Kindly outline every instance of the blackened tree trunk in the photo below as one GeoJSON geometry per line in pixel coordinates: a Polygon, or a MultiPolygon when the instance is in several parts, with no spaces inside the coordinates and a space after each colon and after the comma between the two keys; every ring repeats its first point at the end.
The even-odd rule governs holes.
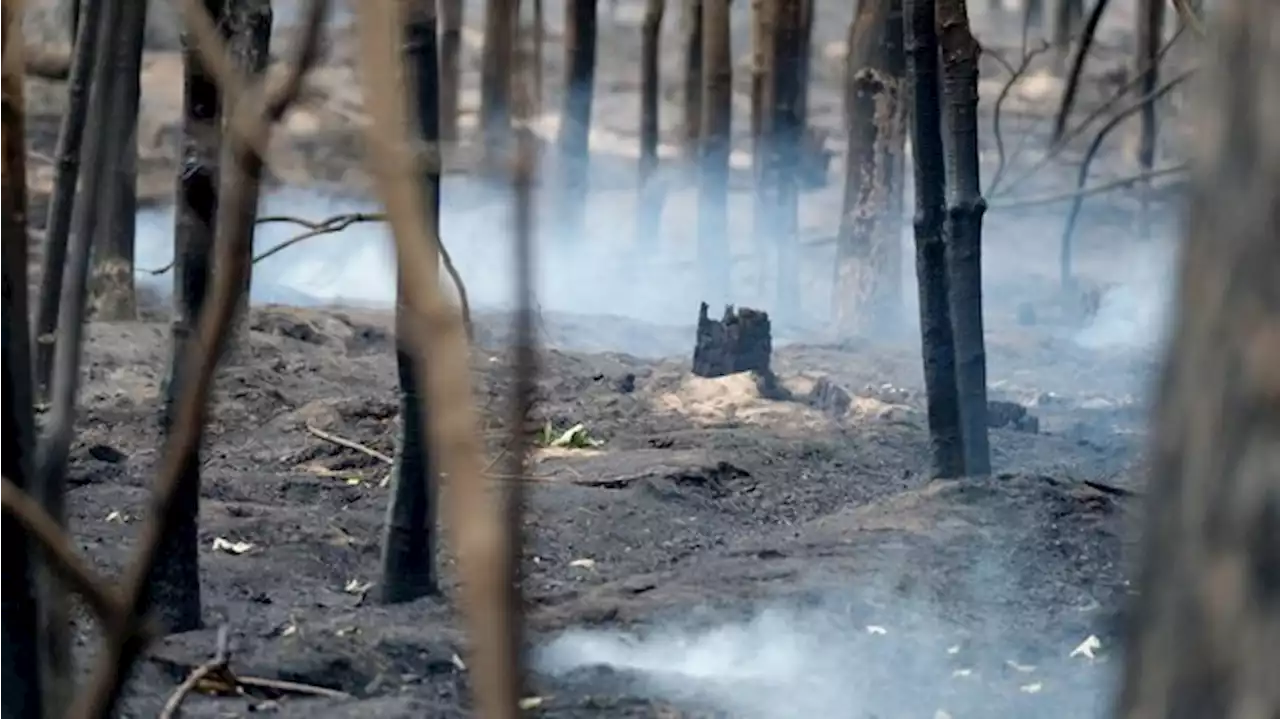
{"type": "MultiPolygon", "coordinates": [[[[228,26],[231,37],[230,49],[236,65],[244,75],[256,81],[266,72],[270,62],[270,48],[273,20],[273,15],[270,0],[224,0],[228,26]]],[[[247,265],[246,284],[238,309],[234,328],[228,339],[228,355],[245,353],[249,350],[250,334],[248,311],[250,303],[250,287],[252,279],[252,257],[253,245],[252,240],[247,247],[250,253],[247,265]]],[[[253,210],[255,219],[260,202],[261,185],[252,186],[246,201],[253,210]]]]}
{"type": "MultiPolygon", "coordinates": [[[[0,86],[3,95],[0,161],[0,201],[2,205],[2,293],[0,299],[3,363],[3,449],[0,455],[3,476],[23,490],[31,491],[33,464],[34,426],[28,318],[28,255],[25,122],[23,63],[20,52],[11,52],[4,65],[0,86]]],[[[0,697],[0,709],[6,719],[38,719],[42,716],[41,669],[33,552],[19,523],[6,517],[0,525],[0,534],[7,549],[2,568],[0,623],[0,678],[6,689],[0,697]]],[[[6,48],[15,41],[21,47],[19,4],[5,3],[0,33],[6,48]]]]}
{"type": "Polygon", "coordinates": [[[660,50],[661,30],[665,7],[665,0],[647,0],[643,23],[639,170],[638,175],[639,198],[637,222],[637,233],[638,245],[653,247],[657,245],[660,226],[661,194],[654,178],[658,167],[658,147],[660,132],[659,114],[660,102],[660,50]]]}
{"type": "MultiPolygon", "coordinates": [[[[411,332],[405,323],[412,320],[402,297],[397,300],[397,366],[400,389],[401,432],[400,450],[395,469],[391,500],[388,506],[383,542],[381,600],[385,603],[407,602],[439,591],[435,564],[436,542],[436,502],[438,481],[428,445],[424,443],[426,418],[422,410],[426,379],[419,377],[411,345],[411,332]]],[[[438,148],[440,141],[440,112],[438,74],[437,25],[434,0],[413,0],[405,22],[407,65],[411,70],[413,92],[421,137],[430,148],[438,148]]],[[[440,167],[437,152],[429,152],[421,181],[432,250],[436,249],[440,198],[440,167]]],[[[439,281],[434,260],[428,277],[398,278],[398,284],[406,281],[432,283],[439,281]]]]}
{"type": "Polygon", "coordinates": [[[1069,54],[1074,36],[1080,28],[1083,18],[1083,0],[1055,0],[1053,21],[1051,30],[1052,44],[1055,49],[1055,60],[1060,67],[1065,62],[1069,54]]]}
{"type": "Polygon", "coordinates": [[[796,90],[798,118],[802,132],[807,132],[808,122],[808,94],[812,60],[812,39],[816,0],[800,0],[800,21],[797,75],[798,81],[796,90]]]}
{"type": "Polygon", "coordinates": [[[440,85],[439,95],[440,119],[440,135],[443,142],[450,144],[458,142],[458,118],[461,81],[461,64],[462,30],[464,25],[465,7],[463,0],[440,0],[438,8],[441,28],[440,37],[440,50],[439,71],[440,85]]]}
{"type": "Polygon", "coordinates": [[[703,29],[702,66],[703,70],[701,140],[699,172],[698,243],[697,254],[701,288],[705,298],[715,304],[727,302],[730,296],[728,217],[728,180],[731,134],[732,92],[732,66],[729,0],[701,0],[703,29]]]}
{"type": "Polygon", "coordinates": [[[64,270],[81,166],[81,150],[90,99],[90,88],[98,56],[101,17],[106,0],[88,0],[82,16],[78,17],[77,32],[68,85],[67,112],[62,116],[56,150],[56,170],[45,222],[46,238],[42,260],[34,337],[35,349],[35,380],[37,397],[42,401],[47,401],[52,366],[64,270]]]}
{"type": "MultiPolygon", "coordinates": [[[[185,31],[182,36],[184,66],[182,156],[177,192],[174,245],[174,316],[172,324],[171,358],[165,398],[165,427],[168,431],[185,378],[181,376],[188,345],[193,338],[207,293],[213,259],[213,244],[219,200],[222,100],[216,81],[201,62],[195,38],[185,31]]],[[[198,555],[199,451],[195,451],[183,471],[190,474],[178,483],[184,491],[175,499],[174,510],[180,517],[166,547],[160,551],[150,579],[150,603],[168,630],[175,632],[189,631],[202,626],[198,555]]],[[[206,11],[229,34],[224,0],[202,0],[206,11]]]]}
{"type": "Polygon", "coordinates": [[[484,45],[482,60],[480,125],[487,167],[495,167],[508,158],[511,124],[511,63],[515,39],[515,27],[518,4],[515,0],[489,0],[486,7],[484,45]]]}
{"type": "MultiPolygon", "coordinates": [[[[1149,98],[1157,89],[1159,82],[1159,57],[1162,44],[1166,0],[1140,0],[1138,15],[1136,73],[1143,73],[1135,93],[1140,97],[1149,98]]],[[[1140,130],[1138,156],[1139,173],[1145,173],[1152,171],[1155,158],[1158,128],[1157,123],[1156,100],[1147,98],[1140,112],[1140,130]]],[[[1151,234],[1150,209],[1151,181],[1145,178],[1139,184],[1138,234],[1141,239],[1149,239],[1151,234]]]]}
{"type": "Polygon", "coordinates": [[[1280,135],[1275,132],[1275,111],[1280,95],[1274,69],[1280,66],[1280,6],[1270,0],[1243,0],[1218,5],[1201,97],[1200,160],[1193,167],[1187,233],[1182,249],[1175,312],[1154,408],[1142,567],[1130,622],[1117,718],[1134,719],[1153,717],[1280,717],[1280,687],[1274,668],[1280,665],[1280,461],[1280,297],[1276,279],[1280,274],[1280,246],[1276,233],[1280,193],[1280,135]]]}
{"type": "Polygon", "coordinates": [[[900,174],[905,146],[905,71],[902,0],[866,0],[861,3],[850,29],[846,73],[846,115],[848,142],[843,210],[837,244],[833,310],[838,332],[844,337],[891,330],[901,324],[901,251],[903,179],[900,174]]]}
{"type": "Polygon", "coordinates": [[[561,229],[568,242],[576,243],[582,240],[584,214],[589,191],[589,171],[590,159],[589,142],[596,62],[597,0],[568,0],[565,4],[565,83],[562,104],[559,138],[561,181],[560,213],[561,229]]]}
{"type": "Polygon", "coordinates": [[[983,217],[987,206],[981,194],[977,120],[979,47],[971,32],[964,0],[937,0],[937,16],[942,64],[942,88],[946,111],[944,126],[949,130],[950,142],[944,144],[947,151],[947,183],[950,189],[944,231],[949,279],[948,285],[953,332],[965,475],[988,475],[991,470],[987,417],[986,363],[983,315],[981,254],[983,217]]]}
{"type": "Polygon", "coordinates": [[[798,213],[800,161],[804,128],[801,121],[803,96],[800,86],[804,69],[803,54],[803,0],[778,0],[773,15],[774,23],[770,125],[769,130],[770,166],[766,171],[774,203],[768,210],[773,214],[771,232],[776,252],[776,290],[775,313],[783,322],[798,319],[800,309],[798,247],[798,213]]]}
{"type": "Polygon", "coordinates": [[[533,0],[533,39],[531,75],[530,79],[532,88],[531,107],[531,117],[542,113],[544,94],[544,75],[545,25],[544,0],[533,0]]]}
{"type": "MultiPolygon", "coordinates": [[[[753,208],[753,237],[756,251],[764,265],[764,258],[771,254],[774,231],[775,184],[771,157],[774,140],[774,124],[772,120],[774,76],[776,72],[774,53],[775,22],[779,0],[752,0],[752,41],[751,112],[752,168],[754,199],[753,208]]],[[[767,274],[762,268],[759,279],[762,291],[767,274]]]]}
{"type": "Polygon", "coordinates": [[[945,166],[941,127],[938,66],[939,59],[934,0],[904,0],[904,25],[911,124],[912,154],[915,178],[915,202],[914,231],[923,361],[927,400],[927,421],[930,435],[931,471],[934,476],[947,478],[961,476],[965,470],[960,424],[959,400],[956,382],[956,360],[949,301],[948,276],[943,231],[945,212],[945,166]]]}
{"type": "MultiPolygon", "coordinates": [[[[91,250],[105,209],[118,202],[117,165],[119,156],[111,151],[111,144],[127,133],[130,118],[112,107],[118,75],[106,71],[96,80],[91,92],[82,161],[86,169],[73,218],[56,325],[59,337],[52,358],[50,404],[45,431],[36,450],[34,493],[46,512],[59,524],[65,524],[66,469],[74,431],[91,250]]],[[[44,712],[61,716],[70,699],[74,674],[70,646],[70,606],[64,589],[54,574],[42,563],[37,570],[36,583],[44,712]]],[[[123,27],[129,13],[123,0],[110,0],[102,11],[98,43],[101,56],[113,58],[124,38],[123,27]]]]}
{"type": "Polygon", "coordinates": [[[704,0],[685,0],[685,18],[683,97],[684,105],[683,132],[685,156],[688,160],[692,161],[699,157],[702,132],[701,127],[703,116],[703,75],[704,53],[703,47],[704,19],[704,0]]]}
{"type": "Polygon", "coordinates": [[[137,135],[141,85],[142,56],[147,17],[147,3],[131,2],[124,7],[119,40],[105,70],[115,75],[111,112],[125,114],[122,135],[111,139],[107,151],[114,156],[112,163],[118,172],[111,181],[116,187],[116,202],[103,205],[98,222],[101,229],[96,241],[90,280],[90,316],[107,321],[125,321],[137,319],[137,308],[134,275],[135,233],[137,209],[137,135]]]}

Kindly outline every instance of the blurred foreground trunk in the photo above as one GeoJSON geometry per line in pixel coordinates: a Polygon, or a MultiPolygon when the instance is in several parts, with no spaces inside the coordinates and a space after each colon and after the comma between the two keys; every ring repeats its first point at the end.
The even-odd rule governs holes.
{"type": "Polygon", "coordinates": [[[1237,719],[1280,716],[1280,554],[1280,283],[1280,138],[1274,118],[1280,99],[1280,5],[1271,0],[1236,0],[1220,5],[1199,106],[1199,162],[1194,165],[1172,332],[1159,382],[1151,446],[1143,563],[1129,629],[1118,715],[1124,719],[1217,717],[1237,719]]]}

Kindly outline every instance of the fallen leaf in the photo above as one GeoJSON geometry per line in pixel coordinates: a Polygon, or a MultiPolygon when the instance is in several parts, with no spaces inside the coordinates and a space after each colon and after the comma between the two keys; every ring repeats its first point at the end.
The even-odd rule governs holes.
{"type": "Polygon", "coordinates": [[[351,579],[344,585],[344,591],[350,594],[361,595],[365,594],[373,585],[372,582],[365,582],[355,579],[351,579]]]}
{"type": "Polygon", "coordinates": [[[1090,659],[1096,659],[1096,652],[1102,648],[1102,642],[1094,635],[1090,635],[1070,652],[1069,657],[1074,657],[1081,656],[1090,659]]]}
{"type": "Polygon", "coordinates": [[[240,541],[233,541],[220,537],[216,537],[213,542],[212,547],[213,551],[220,551],[228,554],[237,555],[242,555],[252,550],[254,545],[248,542],[240,541]]]}
{"type": "Polygon", "coordinates": [[[544,702],[544,697],[540,696],[529,696],[521,699],[518,703],[518,707],[522,710],[530,710],[540,707],[544,702]]]}
{"type": "Polygon", "coordinates": [[[876,625],[868,625],[866,628],[867,633],[875,635],[883,635],[887,634],[887,630],[885,627],[876,625]]]}
{"type": "Polygon", "coordinates": [[[578,558],[580,559],[575,559],[568,563],[570,567],[589,569],[593,569],[596,563],[594,559],[586,558],[578,558]]]}
{"type": "Polygon", "coordinates": [[[106,516],[105,521],[109,523],[127,523],[127,518],[121,511],[116,510],[111,512],[106,516]]]}
{"type": "Polygon", "coordinates": [[[466,671],[467,667],[465,663],[462,659],[456,652],[451,655],[451,661],[458,670],[462,671],[466,671]]]}

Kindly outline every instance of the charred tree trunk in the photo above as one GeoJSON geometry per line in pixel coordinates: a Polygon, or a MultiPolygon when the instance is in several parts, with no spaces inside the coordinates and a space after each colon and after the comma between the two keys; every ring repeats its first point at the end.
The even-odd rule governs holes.
{"type": "MultiPolygon", "coordinates": [[[[762,265],[767,264],[764,258],[771,254],[774,229],[773,209],[776,204],[772,160],[774,138],[773,107],[773,90],[775,72],[774,41],[778,0],[753,0],[752,37],[753,64],[751,82],[751,109],[752,167],[754,196],[753,215],[753,237],[762,265]]],[[[762,266],[759,279],[762,292],[767,275],[762,266]]]]}
{"type": "Polygon", "coordinates": [[[565,61],[566,71],[559,138],[561,181],[561,206],[560,219],[565,238],[572,243],[582,242],[584,212],[589,193],[589,172],[590,158],[589,141],[596,60],[597,0],[568,0],[565,4],[565,61]]]}
{"type": "MultiPolygon", "coordinates": [[[[424,443],[426,417],[422,410],[426,379],[418,376],[407,323],[411,321],[404,300],[397,300],[397,366],[400,389],[401,434],[391,500],[388,507],[383,543],[381,599],[384,603],[407,602],[439,591],[435,564],[436,542],[436,503],[438,480],[428,445],[424,443]]],[[[436,14],[433,0],[416,0],[410,4],[405,24],[407,64],[410,69],[420,135],[428,147],[438,147],[440,140],[440,111],[437,79],[438,67],[436,14]]],[[[421,183],[433,255],[438,241],[438,220],[440,200],[440,168],[437,153],[429,152],[421,183]]],[[[427,277],[398,277],[398,283],[411,282],[438,283],[437,260],[429,264],[433,272],[427,277]]]]}
{"type": "Polygon", "coordinates": [[[1055,0],[1053,21],[1051,32],[1056,62],[1060,66],[1066,61],[1069,55],[1074,36],[1080,29],[1083,17],[1083,0],[1055,0]]]}
{"type": "Polygon", "coordinates": [[[983,313],[981,256],[982,226],[986,205],[981,193],[977,119],[979,46],[971,33],[964,0],[937,0],[937,17],[942,65],[942,88],[946,111],[944,126],[949,130],[950,142],[946,143],[949,196],[944,232],[949,279],[949,291],[965,474],[973,476],[991,474],[987,416],[986,364],[983,313]]]}
{"type": "Polygon", "coordinates": [[[701,127],[703,117],[704,25],[704,0],[685,0],[685,26],[683,94],[684,106],[683,132],[685,156],[688,160],[692,161],[699,157],[702,132],[701,127]]]}
{"type": "Polygon", "coordinates": [[[1193,164],[1187,234],[1182,247],[1175,314],[1154,410],[1143,562],[1131,619],[1117,717],[1280,717],[1280,688],[1274,668],[1280,665],[1280,461],[1280,300],[1276,279],[1280,274],[1280,246],[1276,234],[1280,196],[1280,135],[1275,132],[1275,112],[1280,94],[1274,70],[1280,66],[1280,6],[1270,0],[1245,0],[1220,4],[1201,98],[1201,161],[1193,164]]]}
{"type": "Polygon", "coordinates": [[[691,372],[696,376],[712,378],[748,371],[754,372],[765,381],[772,381],[771,361],[772,343],[770,318],[766,313],[752,309],[726,307],[722,320],[713,320],[708,317],[709,306],[701,302],[699,313],[691,372]]]}
{"type": "Polygon", "coordinates": [[[660,104],[660,54],[661,29],[665,8],[665,0],[647,0],[643,24],[640,137],[640,150],[638,174],[639,198],[637,225],[637,246],[657,247],[660,227],[661,195],[655,177],[658,166],[658,146],[660,134],[659,112],[660,104]]]}
{"type": "MultiPolygon", "coordinates": [[[[1156,153],[1157,129],[1156,99],[1150,98],[1159,85],[1159,57],[1162,40],[1166,0],[1141,0],[1138,15],[1136,72],[1141,74],[1142,78],[1136,90],[1137,96],[1148,98],[1141,109],[1138,157],[1139,172],[1145,174],[1152,171],[1156,153]]],[[[1150,239],[1150,209],[1151,181],[1146,179],[1139,182],[1138,234],[1141,239],[1150,239]]]]}
{"type": "Polygon", "coordinates": [[[511,63],[515,38],[515,27],[518,4],[515,0],[488,0],[486,8],[484,46],[482,62],[480,125],[486,165],[492,168],[505,161],[508,155],[511,126],[511,63]]]}
{"type": "MultiPolygon", "coordinates": [[[[56,325],[59,337],[52,358],[50,405],[45,431],[37,448],[34,489],[37,500],[57,523],[65,524],[66,469],[73,438],[91,251],[105,209],[118,202],[118,155],[112,152],[111,144],[127,133],[130,120],[128,114],[113,112],[112,101],[116,96],[118,75],[106,71],[94,84],[87,113],[89,121],[82,160],[86,170],[73,218],[56,325]]],[[[44,712],[48,715],[62,715],[70,699],[74,676],[70,645],[70,605],[65,590],[55,575],[43,563],[37,569],[36,583],[44,712]]],[[[130,11],[122,0],[108,0],[98,26],[100,55],[114,58],[124,40],[123,28],[130,11]]]]}
{"type": "Polygon", "coordinates": [[[111,139],[107,151],[116,157],[111,161],[118,173],[111,181],[116,187],[116,202],[103,206],[98,225],[103,231],[97,237],[90,280],[90,316],[104,321],[127,321],[137,319],[137,308],[134,275],[135,233],[137,209],[137,133],[141,86],[142,56],[147,17],[147,3],[131,2],[124,7],[120,38],[114,52],[109,58],[107,71],[116,75],[113,85],[115,93],[111,100],[111,112],[124,114],[127,118],[122,135],[111,139]]]}
{"type": "Polygon", "coordinates": [[[843,337],[892,330],[900,325],[901,312],[902,156],[905,151],[904,64],[902,0],[863,0],[849,31],[846,89],[846,115],[848,142],[843,210],[838,238],[833,313],[838,331],[843,337]]]}
{"type": "Polygon", "coordinates": [[[464,27],[465,5],[464,0],[440,0],[438,8],[441,27],[440,39],[440,88],[439,92],[440,126],[440,138],[445,143],[451,145],[459,141],[458,126],[459,102],[461,83],[461,71],[462,28],[464,27]]]}
{"type": "Polygon", "coordinates": [[[800,86],[803,69],[803,0],[778,0],[774,14],[773,73],[770,94],[772,102],[769,133],[771,150],[769,174],[773,203],[769,210],[772,214],[771,232],[776,252],[777,273],[775,311],[784,321],[798,319],[800,307],[798,251],[798,216],[799,178],[803,131],[800,106],[803,97],[800,86]]]}
{"type": "Polygon", "coordinates": [[[800,0],[800,27],[798,39],[799,44],[797,62],[797,106],[798,120],[802,133],[808,133],[808,108],[809,84],[811,75],[812,55],[812,38],[815,9],[814,5],[817,0],[800,0]]]}
{"type": "Polygon", "coordinates": [[[542,112],[544,96],[544,77],[545,21],[544,4],[543,0],[533,0],[533,24],[532,71],[529,78],[532,87],[531,108],[531,116],[535,117],[542,112]]]}
{"type": "Polygon", "coordinates": [[[700,0],[703,11],[703,70],[701,140],[699,172],[698,245],[697,253],[702,292],[711,302],[722,303],[729,299],[728,177],[731,135],[732,92],[732,66],[729,0],[700,0]]]}
{"type": "Polygon", "coordinates": [[[81,151],[90,100],[90,88],[98,55],[101,18],[106,0],[88,0],[79,24],[69,80],[67,110],[62,119],[56,148],[57,166],[45,223],[46,239],[42,260],[34,337],[35,349],[35,381],[37,397],[42,401],[47,400],[57,333],[57,325],[68,244],[81,166],[81,151]]]}
{"type": "MultiPolygon", "coordinates": [[[[31,491],[35,434],[28,318],[28,251],[23,61],[20,49],[6,58],[0,83],[3,97],[0,160],[0,200],[2,207],[3,236],[2,291],[0,298],[2,316],[3,388],[3,448],[0,458],[4,476],[22,490],[31,491]]],[[[0,624],[0,659],[5,690],[0,699],[0,709],[6,719],[40,719],[43,714],[40,643],[33,547],[18,522],[6,517],[0,525],[4,545],[9,547],[2,569],[0,624]]],[[[21,46],[19,4],[5,3],[0,32],[7,50],[12,42],[21,46]],[[7,35],[12,27],[16,36],[7,35]]]]}
{"type": "MultiPolygon", "coordinates": [[[[216,82],[200,60],[195,38],[183,31],[184,86],[183,91],[183,161],[179,171],[174,240],[174,317],[172,325],[171,358],[165,397],[165,428],[168,432],[185,379],[181,376],[186,354],[206,298],[212,265],[221,172],[220,156],[222,145],[222,99],[216,82]]],[[[175,499],[174,510],[180,516],[166,546],[159,552],[150,580],[150,602],[167,629],[174,632],[190,631],[202,626],[198,555],[199,451],[193,452],[184,470],[189,475],[178,483],[185,490],[175,499]]],[[[226,33],[230,30],[226,23],[226,0],[203,0],[204,8],[226,33]]]]}
{"type": "Polygon", "coordinates": [[[915,187],[914,233],[924,374],[926,389],[932,475],[945,478],[958,477],[964,473],[964,458],[960,424],[959,396],[956,381],[956,358],[949,302],[949,286],[943,230],[945,214],[945,167],[939,91],[939,59],[934,0],[904,0],[904,34],[906,50],[915,187]]]}
{"type": "MultiPolygon", "coordinates": [[[[270,48],[273,20],[273,12],[269,0],[224,0],[227,4],[228,27],[231,34],[231,53],[242,73],[255,81],[265,73],[270,63],[270,48]]],[[[252,241],[248,246],[251,255],[247,266],[246,283],[237,313],[236,325],[229,338],[227,354],[247,353],[250,340],[249,317],[250,293],[252,277],[252,241]]],[[[260,184],[252,189],[252,195],[246,198],[248,205],[253,208],[255,220],[260,202],[260,184]]]]}

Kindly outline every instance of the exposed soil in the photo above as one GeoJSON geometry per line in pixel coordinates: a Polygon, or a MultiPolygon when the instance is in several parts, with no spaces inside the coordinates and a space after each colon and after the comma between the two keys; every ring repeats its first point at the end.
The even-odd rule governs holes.
{"type": "MultiPolygon", "coordinates": [[[[995,478],[949,482],[929,481],[918,344],[913,339],[833,343],[811,328],[775,326],[774,367],[791,399],[762,396],[751,374],[704,380],[689,373],[697,302],[664,325],[590,314],[541,313],[543,353],[536,418],[558,432],[581,422],[598,447],[538,449],[527,485],[525,588],[535,650],[566,630],[586,627],[635,631],[634,645],[653,632],[749,625],[771,611],[837,649],[834,670],[813,678],[788,674],[698,675],[678,647],[628,668],[578,651],[573,662],[539,660],[534,713],[554,717],[1096,717],[1106,705],[1125,599],[1145,411],[1142,394],[1154,366],[1149,345],[1087,349],[1078,342],[1079,317],[1054,294],[1056,238],[1045,236],[1043,217],[993,203],[987,249],[989,379],[1002,425],[991,430],[995,478]],[[1096,659],[1070,653],[1091,634],[1101,640],[1096,659]],[[797,696],[790,708],[754,701],[760,692],[797,696]],[[833,686],[846,705],[818,702],[833,686]]],[[[319,438],[308,426],[394,455],[398,413],[390,317],[381,309],[264,307],[252,310],[250,342],[221,372],[204,451],[200,538],[206,629],[163,639],[138,668],[124,706],[124,716],[155,716],[174,686],[213,652],[218,626],[228,626],[236,671],[345,690],[355,699],[192,696],[183,709],[190,716],[464,716],[468,708],[464,631],[452,602],[454,570],[447,545],[442,551],[444,596],[389,608],[373,604],[389,465],[319,438]],[[242,553],[214,548],[215,540],[247,543],[242,553]]],[[[90,325],[70,499],[71,523],[80,547],[104,574],[117,575],[128,559],[158,458],[160,394],[168,356],[167,308],[160,298],[146,297],[141,322],[90,325]]],[[[352,75],[349,30],[341,30],[302,110],[292,116],[273,147],[272,170],[280,183],[361,196],[359,84],[352,75]]],[[[598,191],[630,195],[638,82],[639,0],[625,0],[616,21],[602,21],[593,169],[598,191]]],[[[831,186],[807,193],[801,219],[807,239],[830,237],[838,221],[840,192],[839,43],[850,18],[840,3],[819,3],[832,17],[817,24],[823,62],[816,63],[811,118],[835,153],[831,186]]],[[[139,189],[144,200],[166,204],[172,193],[180,62],[172,50],[156,50],[147,57],[139,189]]],[[[482,311],[470,365],[491,456],[499,451],[510,375],[503,349],[510,317],[482,311]]],[[[1133,219],[1133,201],[1092,199],[1081,232],[1078,267],[1098,287],[1126,281],[1136,268],[1116,255],[1133,219]]],[[[62,90],[32,82],[33,224],[42,224],[62,90]]],[[[1061,83],[1047,72],[1048,56],[1004,106],[1006,140],[1043,129],[1061,83]]],[[[670,6],[666,23],[664,141],[676,141],[679,13],[670,6]]],[[[1061,191],[1080,154],[1072,150],[1011,190],[1005,201],[1061,191]]],[[[989,109],[1004,82],[998,62],[983,62],[984,178],[994,171],[989,109]]],[[[673,190],[664,237],[685,250],[690,216],[673,190]]],[[[464,128],[474,112],[479,53],[468,34],[464,128]]],[[[1100,42],[1098,72],[1111,72],[1129,49],[1114,31],[1100,42]]],[[[558,77],[559,3],[552,3],[548,77],[558,77]]],[[[978,19],[982,39],[1016,37],[1013,24],[978,19]]],[[[97,637],[83,614],[78,638],[86,667],[97,637]]],[[[1094,181],[1125,173],[1126,160],[1111,152],[1094,181]]],[[[1033,138],[1016,164],[1027,167],[1043,156],[1044,142],[1033,138]]],[[[1085,108],[1104,94],[1106,76],[1085,86],[1085,108]]],[[[818,257],[810,271],[829,284],[830,263],[818,257]]],[[[739,17],[735,45],[746,48],[747,27],[739,17]]],[[[465,146],[450,161],[460,173],[467,167],[465,146]]],[[[725,650],[720,663],[756,661],[725,650]]]]}

